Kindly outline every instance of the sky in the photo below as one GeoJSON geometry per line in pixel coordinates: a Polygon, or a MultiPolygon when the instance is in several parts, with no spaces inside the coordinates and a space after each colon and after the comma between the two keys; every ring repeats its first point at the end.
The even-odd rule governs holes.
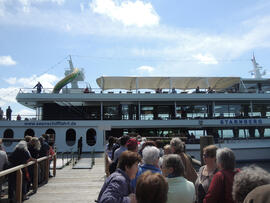
{"type": "Polygon", "coordinates": [[[270,0],[225,0],[146,0],[6,0],[0,0],[0,106],[5,111],[7,106],[11,106],[14,115],[34,115],[34,111],[30,110],[16,102],[16,96],[20,89],[34,87],[37,81],[41,82],[44,88],[53,88],[56,83],[64,77],[64,72],[69,66],[67,61],[70,54],[75,67],[84,68],[85,76],[85,82],[80,82],[81,87],[90,84],[92,88],[98,87],[95,80],[101,76],[236,76],[247,78],[251,77],[249,72],[252,68],[251,58],[254,52],[257,61],[266,71],[265,77],[270,77],[270,0]]]}

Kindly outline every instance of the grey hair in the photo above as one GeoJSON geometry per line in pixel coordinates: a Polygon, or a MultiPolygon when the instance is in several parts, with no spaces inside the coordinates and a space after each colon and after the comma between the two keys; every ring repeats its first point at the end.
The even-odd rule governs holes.
{"type": "Polygon", "coordinates": [[[180,153],[184,151],[184,144],[180,138],[172,138],[170,142],[171,147],[173,147],[175,151],[174,153],[180,153]]]}
{"type": "Polygon", "coordinates": [[[185,168],[181,159],[179,155],[175,154],[171,154],[167,155],[164,155],[163,158],[163,162],[162,167],[169,168],[173,168],[173,173],[172,175],[176,177],[183,176],[184,176],[185,168]]]}
{"type": "Polygon", "coordinates": [[[159,159],[159,155],[160,151],[157,147],[153,146],[148,146],[144,148],[142,152],[143,159],[142,160],[144,164],[148,164],[152,165],[156,163],[159,159]]]}
{"type": "Polygon", "coordinates": [[[15,149],[23,149],[27,151],[28,150],[27,146],[27,142],[23,140],[21,140],[15,147],[15,149]]]}
{"type": "Polygon", "coordinates": [[[36,150],[40,150],[41,146],[39,139],[37,137],[33,137],[30,142],[30,143],[36,150]]]}
{"type": "Polygon", "coordinates": [[[232,191],[232,196],[235,202],[242,203],[249,192],[253,190],[255,188],[263,185],[270,184],[270,175],[268,172],[261,168],[255,165],[252,165],[248,167],[243,167],[241,171],[237,173],[234,177],[234,179],[232,191]]]}
{"type": "Polygon", "coordinates": [[[226,148],[219,148],[217,151],[216,157],[218,165],[219,163],[223,169],[228,170],[234,170],[235,168],[235,156],[232,150],[228,148],[224,147],[226,148]]]}

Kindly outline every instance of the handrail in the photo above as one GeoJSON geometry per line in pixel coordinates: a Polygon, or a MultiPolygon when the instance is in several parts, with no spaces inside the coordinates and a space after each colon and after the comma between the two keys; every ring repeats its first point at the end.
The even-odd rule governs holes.
{"type": "MultiPolygon", "coordinates": [[[[179,94],[183,93],[194,94],[233,94],[238,93],[243,94],[241,93],[256,94],[269,94],[269,91],[267,90],[259,92],[255,90],[247,92],[245,88],[245,90],[238,90],[237,92],[229,90],[227,90],[216,88],[215,91],[211,92],[207,92],[207,90],[206,89],[197,93],[195,89],[191,88],[192,89],[176,89],[175,92],[172,92],[172,89],[168,88],[162,89],[162,91],[157,93],[155,89],[137,89],[132,90],[124,89],[112,89],[102,90],[102,88],[98,88],[98,87],[89,89],[89,92],[84,92],[85,88],[80,87],[76,88],[68,88],[68,90],[74,93],[84,93],[88,94],[89,93],[106,94],[110,94],[114,93],[115,94],[148,94],[179,94]]],[[[42,93],[49,94],[53,93],[53,88],[43,88],[41,92],[41,93],[37,93],[37,92],[36,88],[20,88],[18,93],[23,93],[42,94],[42,93]]],[[[62,93],[59,94],[66,94],[66,92],[67,91],[62,89],[62,93]]]]}
{"type": "Polygon", "coordinates": [[[49,161],[52,157],[53,159],[53,174],[55,177],[56,173],[56,154],[52,155],[51,155],[43,157],[40,158],[35,161],[31,161],[26,164],[22,164],[6,170],[0,172],[0,177],[16,172],[17,177],[16,180],[16,202],[21,203],[22,201],[22,180],[23,182],[22,173],[22,169],[28,167],[26,166],[34,165],[34,176],[33,191],[36,192],[38,187],[38,163],[44,161],[46,161],[45,170],[45,181],[47,182],[49,178],[49,169],[50,169],[49,165],[49,161]]]}

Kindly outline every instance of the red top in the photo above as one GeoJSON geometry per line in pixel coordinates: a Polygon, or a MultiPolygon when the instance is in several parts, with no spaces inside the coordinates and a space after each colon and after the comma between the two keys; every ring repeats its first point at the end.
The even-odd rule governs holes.
{"type": "Polygon", "coordinates": [[[207,193],[204,199],[203,203],[234,203],[233,199],[232,198],[232,189],[234,177],[235,174],[241,170],[237,169],[233,170],[235,171],[227,170],[222,170],[216,173],[213,178],[210,185],[207,193]]]}

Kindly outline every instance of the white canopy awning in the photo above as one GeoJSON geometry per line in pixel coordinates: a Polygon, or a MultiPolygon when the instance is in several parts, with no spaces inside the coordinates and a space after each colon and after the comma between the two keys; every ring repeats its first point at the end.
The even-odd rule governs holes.
{"type": "Polygon", "coordinates": [[[200,89],[205,89],[209,87],[209,86],[213,89],[225,89],[230,87],[240,82],[240,77],[116,77],[118,76],[112,77],[107,77],[102,76],[96,80],[96,81],[100,88],[104,90],[115,89],[124,89],[128,90],[145,89],[155,89],[160,88],[165,89],[169,89],[173,88],[186,90],[187,89],[195,89],[198,85],[200,89]]]}

